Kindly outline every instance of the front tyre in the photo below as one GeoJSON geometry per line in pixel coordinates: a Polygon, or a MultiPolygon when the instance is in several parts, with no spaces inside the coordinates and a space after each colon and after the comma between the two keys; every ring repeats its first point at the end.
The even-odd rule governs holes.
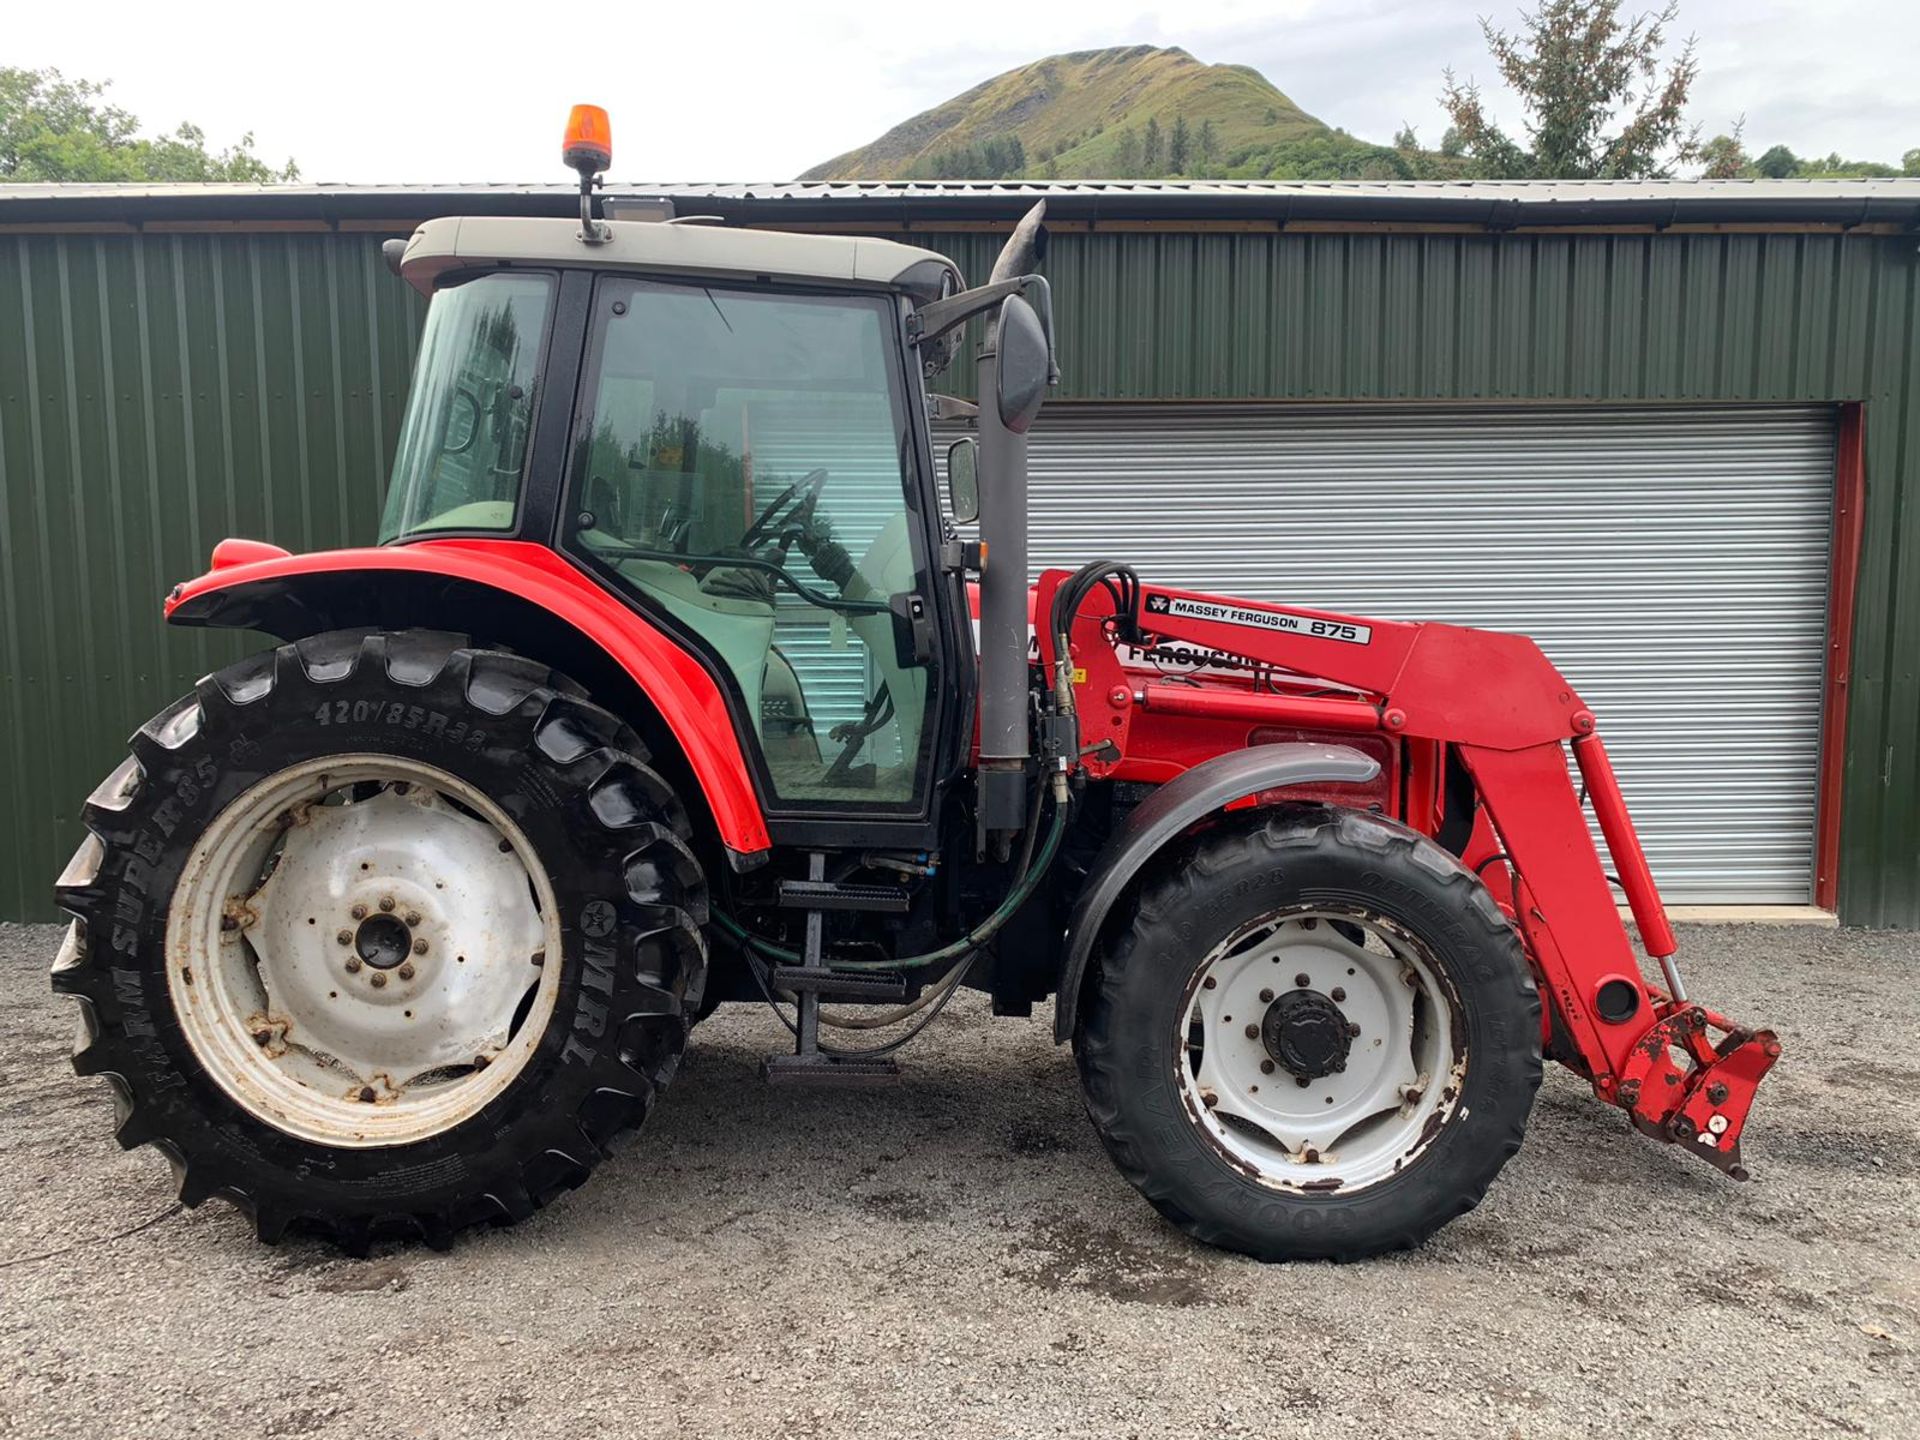
{"type": "Polygon", "coordinates": [[[1538,998],[1516,934],[1483,885],[1439,847],[1402,826],[1344,809],[1304,806],[1206,832],[1158,865],[1111,928],[1074,1042],[1090,1116],[1119,1169],[1167,1217],[1200,1240],[1265,1259],[1351,1259],[1412,1246],[1477,1203],[1507,1157],[1518,1148],[1540,1075],[1538,998]]]}
{"type": "Polygon", "coordinates": [[[59,903],[76,917],[51,977],[82,1008],[75,1069],[110,1080],[122,1145],[154,1144],[171,1160],[183,1202],[221,1195],[245,1209],[268,1242],[298,1222],[360,1252],[379,1234],[414,1235],[441,1246],[468,1224],[516,1221],[584,1179],[620,1132],[641,1123],[677,1064],[706,975],[704,878],[687,845],[688,818],[626,726],[545,665],[426,632],[336,633],[286,645],[223,670],[146,725],[83,811],[89,834],[58,883],[59,903]]]}

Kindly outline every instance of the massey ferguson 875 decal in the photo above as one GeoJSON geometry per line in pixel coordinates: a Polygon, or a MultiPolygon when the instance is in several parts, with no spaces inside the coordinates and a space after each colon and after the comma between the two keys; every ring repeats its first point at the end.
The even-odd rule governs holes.
{"type": "Polygon", "coordinates": [[[1144,600],[1147,613],[1283,632],[1361,645],[1370,644],[1371,630],[1367,625],[1294,613],[1149,593],[1144,600]]]}

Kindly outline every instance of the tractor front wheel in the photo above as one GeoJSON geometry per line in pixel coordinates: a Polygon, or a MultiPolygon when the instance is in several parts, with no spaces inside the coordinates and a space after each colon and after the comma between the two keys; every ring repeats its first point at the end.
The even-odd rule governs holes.
{"type": "Polygon", "coordinates": [[[261,1239],[275,1241],[296,1221],[360,1252],[379,1234],[417,1235],[438,1246],[471,1223],[516,1221],[586,1177],[618,1133],[641,1122],[675,1069],[705,981],[705,888],[682,806],[644,760],[633,731],[543,664],[429,632],[326,634],[247,659],[212,676],[134,736],[131,755],[85,805],[88,836],[58,884],[59,902],[77,918],[53,971],[54,987],[81,1002],[75,1069],[112,1083],[122,1145],[152,1143],[170,1159],[185,1203],[223,1195],[250,1213],[261,1239]]]}
{"type": "Polygon", "coordinates": [[[1089,1113],[1119,1169],[1170,1219],[1201,1240],[1264,1259],[1350,1259],[1412,1246],[1477,1203],[1507,1157],[1518,1148],[1540,1075],[1538,998],[1515,931],[1482,884],[1453,857],[1409,829],[1346,809],[1303,807],[1216,827],[1165,858],[1110,927],[1075,1039],[1089,1113]]]}

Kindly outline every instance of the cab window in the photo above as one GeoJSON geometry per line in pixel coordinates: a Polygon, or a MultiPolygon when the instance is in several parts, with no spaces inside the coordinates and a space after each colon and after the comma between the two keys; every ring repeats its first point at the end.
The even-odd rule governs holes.
{"type": "Polygon", "coordinates": [[[599,283],[584,391],[592,405],[578,431],[571,541],[619,586],[693,636],[732,679],[744,730],[763,759],[776,801],[798,811],[842,807],[908,812],[923,804],[930,742],[931,661],[915,659],[911,613],[926,613],[927,575],[909,499],[914,450],[892,339],[897,316],[887,299],[766,293],[607,278],[599,283]]]}
{"type": "Polygon", "coordinates": [[[553,279],[546,275],[493,274],[438,292],[431,302],[398,444],[380,534],[381,543],[430,532],[511,531],[514,527],[527,456],[542,345],[551,303],[553,279]]]}

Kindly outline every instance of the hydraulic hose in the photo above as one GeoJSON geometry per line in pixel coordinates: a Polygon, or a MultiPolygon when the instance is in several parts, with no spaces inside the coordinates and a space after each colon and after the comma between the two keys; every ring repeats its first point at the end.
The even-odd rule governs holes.
{"type": "MultiPolygon", "coordinates": [[[[980,947],[1004,926],[1032,894],[1057,854],[1065,833],[1068,805],[1056,800],[1047,834],[1036,855],[1031,848],[1038,830],[1030,827],[1021,878],[992,913],[958,940],[925,954],[876,961],[826,960],[829,969],[845,971],[886,971],[923,969],[963,957],[980,947]]],[[[788,965],[804,965],[804,957],[752,934],[723,911],[713,909],[714,920],[726,933],[764,957],[788,965]]]]}

